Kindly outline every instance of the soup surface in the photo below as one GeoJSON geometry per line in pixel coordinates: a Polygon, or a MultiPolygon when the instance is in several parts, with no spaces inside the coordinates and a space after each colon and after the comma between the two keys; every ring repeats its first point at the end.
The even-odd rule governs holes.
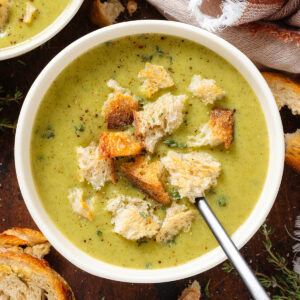
{"type": "Polygon", "coordinates": [[[19,0],[11,0],[11,6],[9,12],[8,23],[0,33],[0,48],[6,48],[25,41],[33,37],[42,31],[52,23],[61,13],[66,7],[71,0],[34,0],[33,2],[29,1],[19,0]],[[26,2],[30,2],[37,10],[31,23],[27,25],[23,20],[26,13],[26,2]]]}
{"type": "MultiPolygon", "coordinates": [[[[188,135],[193,135],[200,125],[208,121],[213,105],[205,105],[198,99],[192,97],[187,88],[194,74],[200,74],[204,77],[215,79],[218,86],[227,92],[225,98],[215,103],[215,107],[235,109],[234,141],[227,151],[223,145],[216,147],[203,147],[196,149],[210,154],[221,163],[222,171],[216,187],[206,193],[210,205],[228,232],[232,235],[249,215],[256,203],[263,187],[268,166],[269,151],[267,129],[263,113],[257,98],[245,79],[226,61],[208,49],[190,41],[171,36],[151,35],[139,35],[112,41],[96,47],[75,60],[53,82],[41,104],[33,127],[31,149],[32,171],[40,198],[47,212],[60,231],[79,248],[100,260],[113,264],[131,268],[164,268],[179,265],[198,257],[215,248],[217,243],[201,216],[197,215],[189,232],[182,232],[171,242],[163,244],[148,239],[145,243],[129,241],[112,231],[111,214],[104,209],[109,199],[121,194],[143,198],[145,195],[127,181],[120,173],[117,160],[118,182],[115,186],[109,182],[98,192],[94,191],[90,184],[78,182],[78,171],[76,147],[89,145],[91,141],[98,141],[100,131],[108,131],[101,114],[101,108],[111,90],[106,86],[106,82],[113,77],[122,86],[128,88],[138,96],[142,96],[139,89],[141,84],[137,77],[138,72],[145,67],[145,60],[165,67],[174,79],[175,85],[154,95],[152,101],[169,91],[176,95],[185,94],[189,95],[187,112],[184,122],[172,136],[176,141],[185,143],[188,135]],[[86,220],[73,213],[68,198],[68,190],[74,187],[82,187],[87,196],[96,196],[95,217],[93,221],[86,220]],[[78,131],[79,126],[84,130],[78,131]]],[[[156,148],[154,156],[164,156],[170,149],[161,141],[156,148]]],[[[193,205],[185,199],[181,199],[178,203],[184,203],[193,209],[193,205]]],[[[196,151],[185,147],[185,149],[171,149],[180,152],[196,151]]],[[[156,212],[161,218],[165,213],[163,207],[156,212]]]]}

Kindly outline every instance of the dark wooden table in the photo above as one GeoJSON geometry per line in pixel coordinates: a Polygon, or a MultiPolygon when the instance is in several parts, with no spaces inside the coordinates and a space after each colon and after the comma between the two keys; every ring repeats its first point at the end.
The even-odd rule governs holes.
{"type": "MultiPolygon", "coordinates": [[[[133,284],[116,282],[95,277],[73,266],[53,249],[47,258],[53,268],[57,271],[66,279],[72,288],[77,299],[86,299],[95,300],[103,297],[107,300],[116,299],[120,300],[124,299],[176,299],[181,292],[191,280],[198,279],[203,289],[210,279],[210,299],[251,299],[250,295],[241,281],[236,275],[225,273],[220,266],[216,267],[209,271],[194,277],[174,282],[157,284],[133,284]]],[[[59,52],[73,41],[97,28],[91,24],[88,18],[88,13],[91,1],[86,0],[76,16],[65,29],[45,45],[23,56],[0,63],[0,85],[4,86],[7,91],[14,91],[16,85],[25,95],[35,79],[48,62],[59,52]]],[[[13,226],[36,228],[35,224],[28,212],[23,200],[16,177],[14,162],[14,130],[6,129],[0,133],[0,232],[13,226]]],[[[291,264],[293,259],[292,248],[294,242],[288,235],[285,228],[292,233],[296,215],[299,214],[299,180],[300,176],[289,167],[285,166],[284,174],[280,190],[274,206],[268,217],[267,223],[275,230],[272,236],[274,247],[291,264]]],[[[263,235],[258,232],[241,251],[244,256],[253,268],[270,275],[273,270],[266,261],[266,253],[262,245],[263,235]]],[[[139,9],[131,19],[126,12],[120,21],[139,19],[164,19],[161,15],[145,1],[141,0],[139,4],[139,9]]],[[[285,132],[291,132],[296,130],[300,119],[292,115],[288,109],[282,109],[281,114],[283,121],[285,132]]],[[[0,117],[5,117],[12,120],[16,120],[21,107],[21,104],[11,104],[0,113],[0,117]]]]}

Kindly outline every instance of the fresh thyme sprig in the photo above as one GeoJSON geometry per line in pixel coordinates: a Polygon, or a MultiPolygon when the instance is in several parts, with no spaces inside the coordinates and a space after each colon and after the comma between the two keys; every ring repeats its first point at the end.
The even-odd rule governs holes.
{"type": "MultiPolygon", "coordinates": [[[[274,300],[300,300],[300,275],[288,268],[287,263],[285,258],[278,253],[273,251],[270,236],[272,233],[272,229],[265,224],[261,228],[261,233],[265,236],[265,241],[262,242],[268,254],[267,261],[274,266],[274,271],[272,276],[270,276],[260,272],[254,272],[257,277],[262,285],[267,289],[271,289],[279,291],[280,295],[273,295],[272,298],[274,300]]],[[[224,272],[230,273],[234,268],[230,263],[224,263],[222,268],[224,272]]]]}

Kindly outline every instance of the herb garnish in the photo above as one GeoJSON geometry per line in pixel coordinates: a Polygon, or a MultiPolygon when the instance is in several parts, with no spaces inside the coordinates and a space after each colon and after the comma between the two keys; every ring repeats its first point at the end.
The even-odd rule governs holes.
{"type": "Polygon", "coordinates": [[[173,237],[173,238],[167,241],[168,248],[169,247],[170,247],[176,244],[176,236],[173,237]]]}
{"type": "Polygon", "coordinates": [[[142,56],[142,62],[151,62],[153,58],[153,55],[149,55],[151,56],[142,56]]]}
{"type": "Polygon", "coordinates": [[[142,106],[143,106],[149,102],[142,97],[138,96],[137,99],[142,106]]]}
{"type": "Polygon", "coordinates": [[[169,191],[169,193],[173,200],[177,201],[181,200],[181,197],[178,191],[174,190],[173,191],[169,191]]]}
{"type": "Polygon", "coordinates": [[[168,145],[168,147],[172,148],[176,148],[183,149],[187,147],[187,145],[183,143],[179,143],[172,139],[167,139],[162,142],[167,145],[168,145]]]}
{"type": "Polygon", "coordinates": [[[171,56],[169,56],[169,60],[170,64],[173,64],[173,57],[171,56]]]}
{"type": "Polygon", "coordinates": [[[165,52],[160,49],[159,46],[156,46],[156,51],[158,56],[161,57],[165,55],[165,52]]]}
{"type": "Polygon", "coordinates": [[[145,267],[146,267],[146,269],[152,268],[150,267],[152,266],[151,262],[148,262],[145,267]]]}
{"type": "Polygon", "coordinates": [[[44,131],[41,135],[42,138],[47,139],[53,139],[55,135],[54,132],[54,130],[51,125],[48,125],[46,131],[44,131]]]}
{"type": "Polygon", "coordinates": [[[147,241],[145,240],[138,240],[137,243],[139,248],[142,244],[147,243],[147,241]]]}
{"type": "Polygon", "coordinates": [[[102,235],[102,231],[98,230],[96,232],[97,236],[101,236],[102,235]]]}
{"type": "Polygon", "coordinates": [[[109,41],[108,41],[106,42],[105,43],[106,46],[111,46],[113,44],[109,41]]]}
{"type": "Polygon", "coordinates": [[[151,215],[150,212],[150,210],[146,215],[145,212],[141,212],[139,213],[140,215],[141,216],[145,219],[151,215]]]}
{"type": "Polygon", "coordinates": [[[155,118],[153,116],[152,119],[153,123],[155,123],[155,118]]]}
{"type": "Polygon", "coordinates": [[[221,207],[225,207],[227,203],[226,204],[227,200],[225,196],[219,196],[216,201],[219,206],[221,207]]]}
{"type": "Polygon", "coordinates": [[[84,124],[79,124],[77,127],[75,124],[74,129],[75,127],[75,131],[83,132],[85,129],[83,125],[84,124]]]}

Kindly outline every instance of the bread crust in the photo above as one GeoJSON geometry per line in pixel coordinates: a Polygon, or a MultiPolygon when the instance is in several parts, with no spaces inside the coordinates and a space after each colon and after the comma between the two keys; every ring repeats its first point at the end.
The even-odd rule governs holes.
{"type": "MultiPolygon", "coordinates": [[[[41,232],[34,230],[26,228],[18,228],[14,227],[3,232],[3,235],[12,236],[20,239],[21,240],[26,241],[26,245],[33,246],[37,244],[39,244],[47,242],[47,240],[43,234],[41,232]]],[[[2,235],[2,233],[0,236],[0,240],[2,235]]]]}
{"type": "Polygon", "coordinates": [[[291,134],[285,134],[286,148],[285,159],[286,163],[296,170],[299,174],[300,172],[300,129],[297,130],[297,131],[291,134]]]}
{"type": "Polygon", "coordinates": [[[163,168],[162,164],[158,161],[153,162],[149,163],[148,159],[144,156],[140,156],[135,159],[135,162],[125,163],[121,165],[121,170],[132,183],[144,192],[161,204],[165,205],[170,203],[170,199],[168,193],[165,192],[162,182],[160,181],[163,176],[163,168]]]}
{"type": "MultiPolygon", "coordinates": [[[[23,273],[30,277],[31,277],[35,274],[44,278],[49,282],[53,292],[56,296],[58,300],[70,300],[75,298],[71,289],[65,281],[60,275],[50,268],[49,264],[44,260],[38,259],[32,256],[27,254],[10,251],[0,252],[0,266],[3,265],[12,267],[12,269],[16,268],[18,271],[18,276],[23,273]]],[[[13,270],[10,271],[14,274],[13,270]]]]}
{"type": "Polygon", "coordinates": [[[201,296],[201,289],[199,284],[196,280],[185,289],[183,291],[181,295],[178,299],[179,300],[199,300],[201,296]]]}

